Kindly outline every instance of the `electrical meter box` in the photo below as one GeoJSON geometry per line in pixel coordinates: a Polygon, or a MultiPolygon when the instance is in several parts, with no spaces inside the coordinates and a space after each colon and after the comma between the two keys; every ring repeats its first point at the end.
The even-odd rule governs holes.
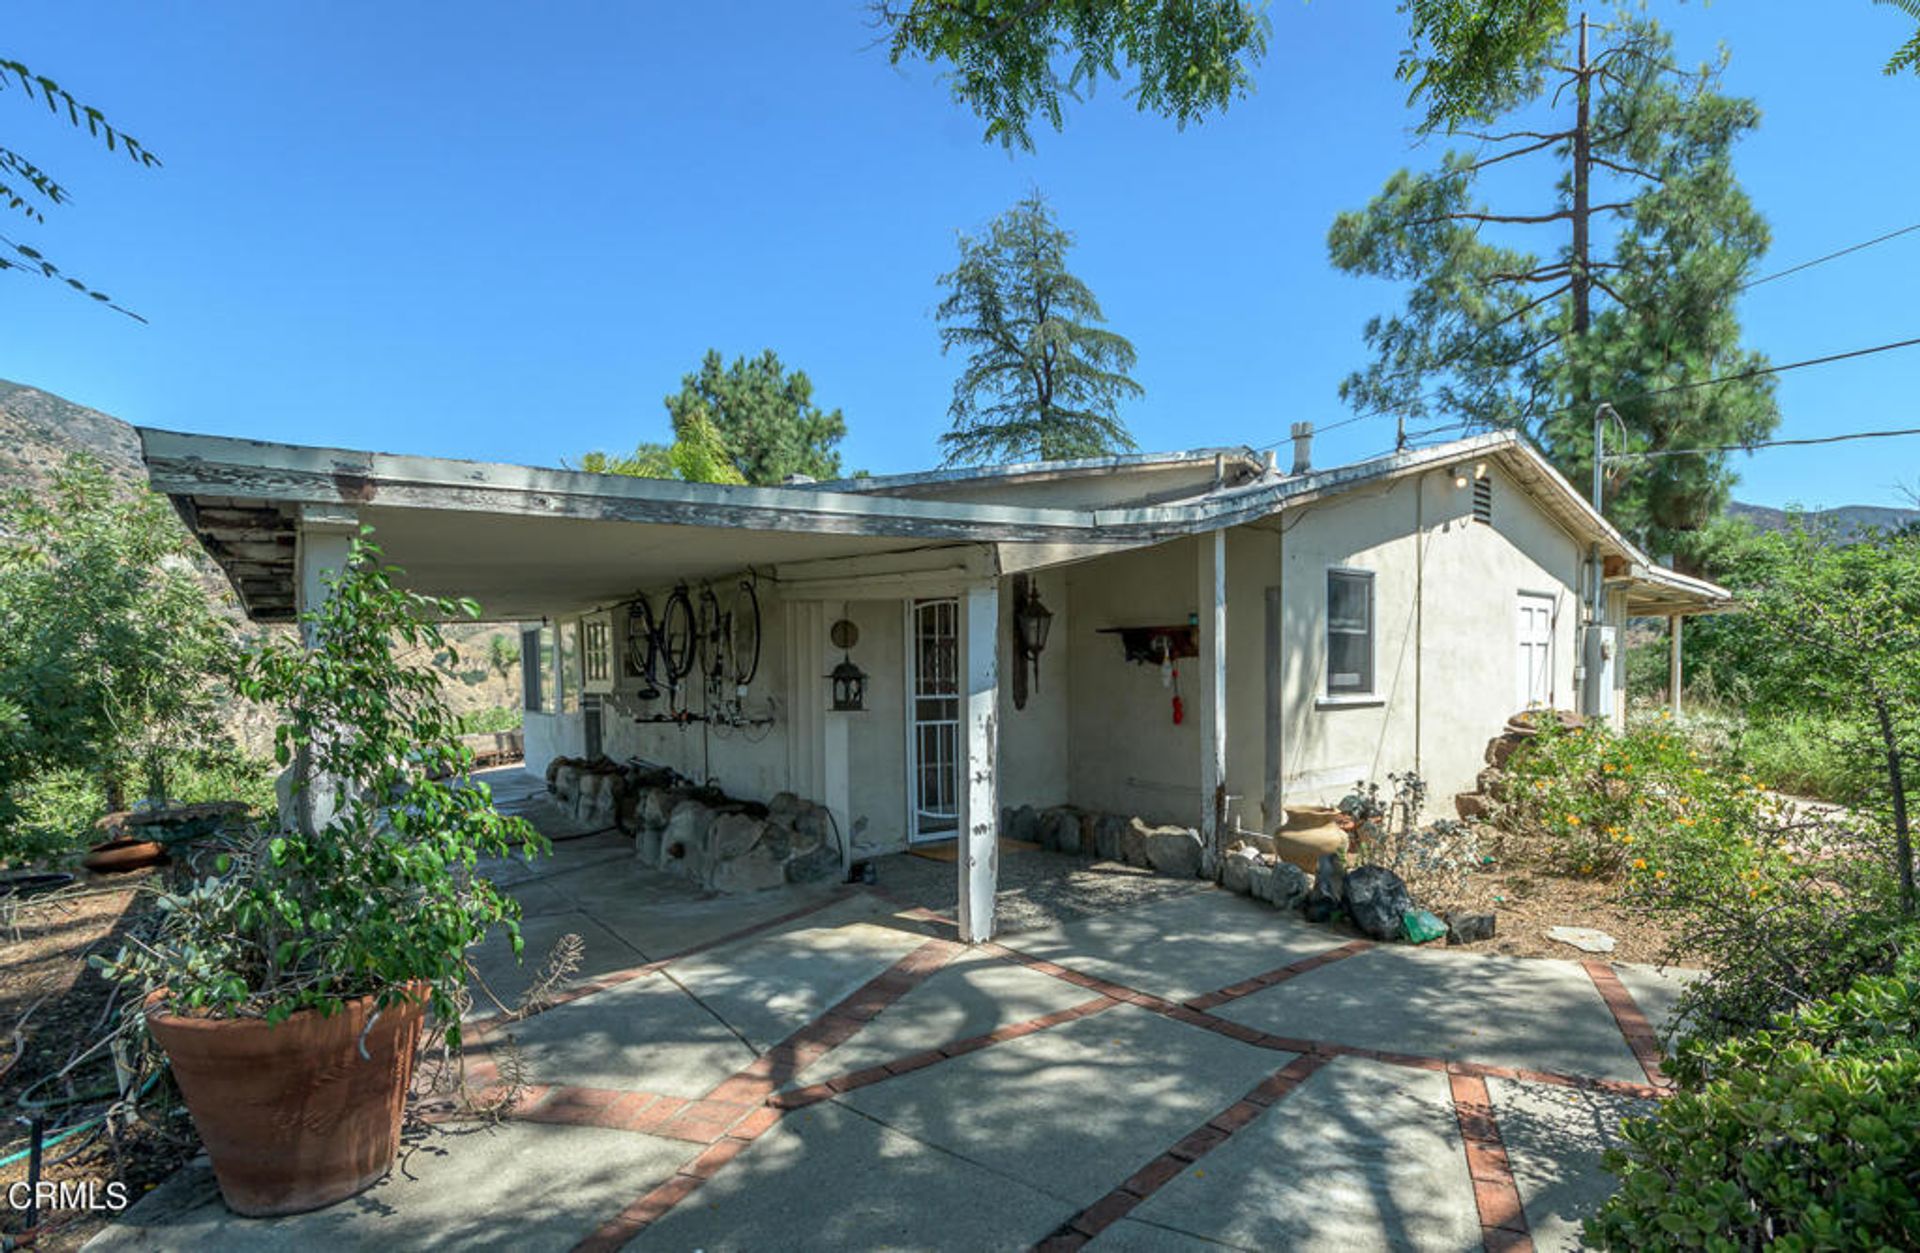
{"type": "Polygon", "coordinates": [[[1585,627],[1582,659],[1583,681],[1583,713],[1590,717],[1610,717],[1614,711],[1615,667],[1617,663],[1617,632],[1615,627],[1603,625],[1585,627]]]}

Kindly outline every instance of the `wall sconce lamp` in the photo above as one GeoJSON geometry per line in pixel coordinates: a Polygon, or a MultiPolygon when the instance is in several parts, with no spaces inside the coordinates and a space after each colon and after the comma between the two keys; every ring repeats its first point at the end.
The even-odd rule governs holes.
{"type": "Polygon", "coordinates": [[[866,674],[851,660],[849,651],[857,642],[859,633],[856,625],[844,618],[835,622],[830,629],[830,638],[833,644],[843,649],[843,658],[826,677],[831,681],[831,710],[838,712],[864,712],[866,674]]]}
{"type": "Polygon", "coordinates": [[[1015,618],[1023,660],[1032,666],[1034,691],[1038,689],[1038,661],[1047,644],[1053,615],[1042,603],[1036,586],[1030,582],[1025,595],[1016,609],[1015,618]]]}
{"type": "Polygon", "coordinates": [[[1470,482],[1484,479],[1489,471],[1485,462],[1468,463],[1462,462],[1452,467],[1454,487],[1464,489],[1470,482]]]}

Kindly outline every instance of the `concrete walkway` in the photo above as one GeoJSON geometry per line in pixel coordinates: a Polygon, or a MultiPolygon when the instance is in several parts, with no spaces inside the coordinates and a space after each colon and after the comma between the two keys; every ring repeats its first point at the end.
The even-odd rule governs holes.
{"type": "MultiPolygon", "coordinates": [[[[394,1174],[365,1193],[319,1213],[261,1222],[228,1214],[204,1166],[181,1172],[125,1214],[89,1248],[882,1249],[1367,1249],[1576,1248],[1580,1220],[1611,1188],[1598,1160],[1623,1118],[1650,1109],[1662,1083],[1653,1037],[1682,983],[1678,972],[1366,944],[1219,891],[1183,892],[966,949],[943,918],[857,887],[720,898],[633,865],[626,839],[581,832],[540,865],[501,869],[526,907],[529,958],[567,932],[586,939],[585,968],[559,1004],[512,1024],[476,1010],[473,1072],[484,1079],[510,1039],[534,1082],[515,1117],[497,1125],[420,1124],[394,1174]]],[[[479,963],[492,989],[510,1003],[530,974],[493,949],[479,963]]],[[[501,805],[540,813],[537,793],[502,788],[501,805]]]]}

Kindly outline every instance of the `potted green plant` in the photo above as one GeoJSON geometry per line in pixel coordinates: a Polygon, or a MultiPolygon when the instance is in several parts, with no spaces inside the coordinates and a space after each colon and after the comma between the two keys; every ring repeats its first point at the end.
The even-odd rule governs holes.
{"type": "Polygon", "coordinates": [[[481,857],[544,852],[547,844],[527,823],[495,812],[487,787],[466,777],[471,760],[430,668],[404,660],[450,651],[436,621],[478,612],[473,603],[425,597],[403,590],[364,535],[329,585],[324,604],[302,617],[308,645],[272,640],[256,646],[239,664],[240,692],[281,712],[275,750],[293,788],[280,830],[260,833],[189,890],[162,897],[152,932],[134,937],[105,968],[109,976],[144,986],[146,1027],[168,1058],[229,1207],[248,1216],[318,1209],[370,1186],[391,1168],[424,1019],[457,1047],[468,950],[499,925],[520,952],[517,904],[476,871],[481,857]]]}

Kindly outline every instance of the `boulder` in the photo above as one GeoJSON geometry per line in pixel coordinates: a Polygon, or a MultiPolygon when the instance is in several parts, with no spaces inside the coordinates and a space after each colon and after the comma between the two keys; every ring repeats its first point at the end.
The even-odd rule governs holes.
{"type": "Polygon", "coordinates": [[[1529,738],[1509,733],[1495,738],[1489,743],[1485,756],[1486,764],[1503,770],[1514,752],[1529,738]]]}
{"type": "Polygon", "coordinates": [[[1039,816],[1031,806],[1024,805],[1011,810],[1008,816],[1003,819],[1004,824],[1002,833],[1006,838],[1027,843],[1041,843],[1041,836],[1039,816]]]}
{"type": "Polygon", "coordinates": [[[1079,812],[1065,807],[1047,810],[1040,818],[1041,842],[1044,847],[1068,854],[1078,854],[1081,850],[1081,828],[1079,812]]]}
{"type": "Polygon", "coordinates": [[[1496,805],[1491,797],[1478,792],[1455,794],[1455,808],[1459,818],[1464,821],[1482,820],[1491,816],[1496,805]]]}
{"type": "Polygon", "coordinates": [[[657,864],[662,870],[699,880],[707,864],[705,853],[707,835],[714,817],[714,810],[688,798],[677,805],[662,835],[661,853],[657,864]]]}
{"type": "Polygon", "coordinates": [[[618,809],[617,776],[590,772],[581,774],[572,808],[575,822],[595,830],[616,826],[618,809]]]}
{"type": "Polygon", "coordinates": [[[1128,823],[1126,818],[1111,814],[1102,814],[1095,817],[1093,845],[1095,857],[1107,861],[1119,861],[1123,859],[1123,842],[1128,823]]]}
{"type": "Polygon", "coordinates": [[[658,830],[650,830],[643,827],[635,834],[635,857],[638,864],[648,868],[657,868],[660,861],[664,834],[658,830]]]}
{"type": "Polygon", "coordinates": [[[1280,910],[1294,910],[1302,904],[1311,887],[1309,876],[1297,866],[1286,862],[1263,866],[1264,875],[1256,871],[1252,884],[1252,894],[1280,910]]]}
{"type": "Polygon", "coordinates": [[[1129,820],[1122,834],[1122,859],[1128,864],[1140,867],[1149,867],[1150,863],[1147,855],[1148,841],[1156,829],[1137,817],[1129,820]]]}
{"type": "Polygon", "coordinates": [[[755,847],[740,855],[718,861],[708,880],[709,886],[721,893],[739,893],[757,891],[779,886],[787,881],[785,858],[769,847],[755,847]]]}
{"type": "Polygon", "coordinates": [[[840,856],[838,850],[830,844],[824,844],[809,852],[790,857],[785,864],[784,873],[787,881],[796,884],[820,882],[838,878],[841,872],[840,856]]]}
{"type": "Polygon", "coordinates": [[[1495,767],[1487,767],[1479,772],[1476,778],[1476,791],[1496,800],[1504,800],[1506,791],[1505,772],[1495,767]]]}
{"type": "Polygon", "coordinates": [[[1402,916],[1415,908],[1413,900],[1402,879],[1392,871],[1380,866],[1361,866],[1345,874],[1344,895],[1347,912],[1362,933],[1376,940],[1388,941],[1400,937],[1402,916]]]}
{"type": "Polygon", "coordinates": [[[1492,938],[1496,930],[1496,916],[1493,912],[1472,914],[1452,914],[1448,916],[1448,943],[1453,945],[1472,943],[1492,938]]]}
{"type": "Polygon", "coordinates": [[[1252,894],[1252,876],[1254,869],[1265,865],[1263,859],[1249,847],[1239,846],[1228,851],[1222,863],[1221,886],[1227,890],[1244,895],[1252,894]]]}
{"type": "Polygon", "coordinates": [[[1328,853],[1320,857],[1311,887],[1303,899],[1303,909],[1308,921],[1327,922],[1340,914],[1344,903],[1345,875],[1343,861],[1338,854],[1328,853]]]}
{"type": "Polygon", "coordinates": [[[1196,878],[1204,865],[1203,846],[1198,833],[1190,829],[1178,827],[1151,828],[1146,835],[1145,853],[1148,865],[1159,873],[1177,878],[1196,878]]]}
{"type": "Polygon", "coordinates": [[[717,864],[742,856],[760,842],[768,824],[745,813],[729,813],[716,816],[708,828],[706,843],[712,861],[717,864]]]}
{"type": "Polygon", "coordinates": [[[793,846],[796,851],[808,852],[824,846],[834,850],[837,858],[838,846],[832,814],[825,806],[811,802],[802,802],[787,824],[792,833],[793,846]]]}
{"type": "Polygon", "coordinates": [[[645,829],[662,830],[666,828],[675,809],[688,798],[688,793],[682,789],[660,788],[646,793],[639,806],[640,823],[645,829]]]}

